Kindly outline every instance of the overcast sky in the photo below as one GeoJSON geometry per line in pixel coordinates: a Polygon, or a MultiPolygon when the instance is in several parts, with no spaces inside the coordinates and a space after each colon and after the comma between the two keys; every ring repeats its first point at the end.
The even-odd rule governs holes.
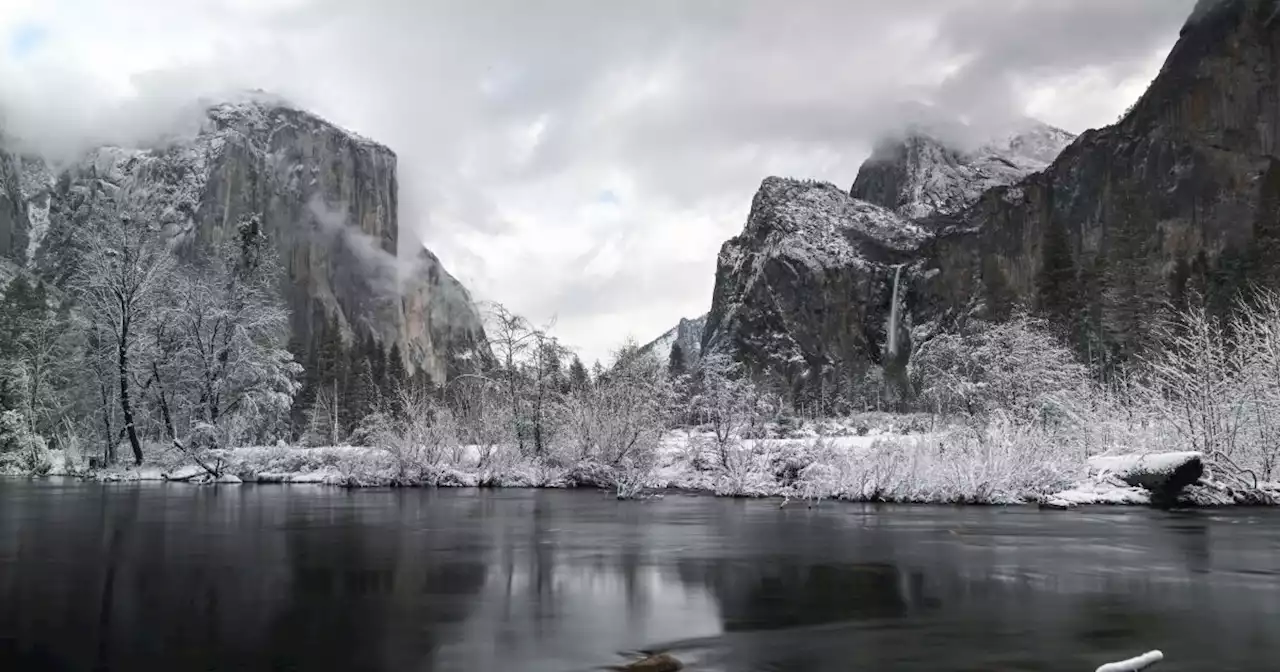
{"type": "Polygon", "coordinates": [[[1157,72],[1195,0],[157,0],[0,0],[0,103],[14,131],[62,145],[114,126],[146,124],[147,113],[202,94],[236,88],[266,88],[393,148],[400,156],[402,219],[480,299],[496,299],[540,323],[556,317],[555,331],[590,362],[630,335],[644,341],[709,308],[718,246],[741,229],[759,181],[772,173],[850,184],[877,133],[894,124],[905,101],[921,101],[980,120],[1027,114],[1077,133],[1115,120],[1157,72]]]}

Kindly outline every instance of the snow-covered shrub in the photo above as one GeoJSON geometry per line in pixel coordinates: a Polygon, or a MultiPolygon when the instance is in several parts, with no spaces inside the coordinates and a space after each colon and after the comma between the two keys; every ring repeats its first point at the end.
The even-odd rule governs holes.
{"type": "Polygon", "coordinates": [[[558,433],[566,445],[573,462],[593,461],[615,470],[619,496],[634,496],[646,485],[656,464],[659,444],[668,425],[675,392],[664,365],[652,353],[644,352],[633,346],[626,346],[616,354],[614,366],[588,389],[579,389],[563,398],[554,413],[559,425],[558,433]]]}
{"type": "Polygon", "coordinates": [[[0,458],[9,469],[15,469],[27,474],[42,475],[48,473],[53,467],[44,438],[33,432],[29,424],[23,414],[15,410],[0,411],[0,458]]]}
{"type": "Polygon", "coordinates": [[[1280,295],[1271,290],[1257,289],[1251,299],[1239,299],[1226,320],[1210,313],[1204,306],[1194,303],[1174,316],[1165,327],[1161,347],[1148,354],[1145,367],[1134,382],[1130,403],[1135,409],[1158,420],[1183,449],[1204,452],[1207,464],[1217,464],[1220,469],[1243,470],[1256,480],[1270,480],[1280,475],[1280,295]]]}
{"type": "Polygon", "coordinates": [[[331,480],[334,484],[349,487],[369,487],[407,484],[402,477],[402,464],[387,452],[377,451],[355,450],[341,454],[335,465],[336,477],[331,480]]]}
{"type": "Polygon", "coordinates": [[[1077,361],[1072,351],[1052,334],[1044,321],[1024,314],[1001,324],[971,320],[957,333],[937,334],[919,346],[911,360],[911,376],[926,410],[985,421],[997,412],[1006,413],[1021,423],[1050,422],[1058,419],[1057,408],[1064,399],[1087,394],[1090,383],[1086,367],[1077,361]]]}
{"type": "Polygon", "coordinates": [[[392,404],[376,413],[369,423],[369,439],[374,446],[383,450],[391,457],[394,469],[391,480],[401,485],[420,484],[427,480],[431,472],[450,461],[460,459],[456,429],[451,410],[438,402],[425,390],[405,388],[399,391],[392,404]]]}
{"type": "Polygon", "coordinates": [[[812,449],[812,461],[801,469],[791,491],[798,497],[814,501],[829,498],[857,501],[978,503],[1012,503],[1064,488],[1082,475],[1084,460],[1064,453],[1055,437],[1040,427],[1012,422],[998,417],[981,428],[960,427],[941,435],[926,437],[895,437],[875,441],[869,448],[839,450],[819,444],[812,449]]]}
{"type": "Polygon", "coordinates": [[[765,497],[779,494],[778,484],[774,473],[774,453],[764,441],[746,446],[735,446],[728,452],[726,461],[715,482],[715,493],[721,496],[748,497],[765,497]]]}

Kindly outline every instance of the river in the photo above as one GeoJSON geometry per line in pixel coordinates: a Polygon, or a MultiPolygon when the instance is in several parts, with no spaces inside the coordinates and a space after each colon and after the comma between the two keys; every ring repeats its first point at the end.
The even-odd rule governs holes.
{"type": "Polygon", "coordinates": [[[1159,648],[1167,655],[1159,671],[1275,670],[1280,660],[1280,510],[1161,511],[1099,508],[1063,512],[1013,508],[788,504],[684,496],[625,503],[593,491],[475,490],[342,490],[317,486],[96,485],[75,482],[0,480],[0,670],[334,670],[585,671],[622,662],[621,652],[666,648],[697,670],[772,672],[980,670],[1091,672],[1098,664],[1159,648]]]}

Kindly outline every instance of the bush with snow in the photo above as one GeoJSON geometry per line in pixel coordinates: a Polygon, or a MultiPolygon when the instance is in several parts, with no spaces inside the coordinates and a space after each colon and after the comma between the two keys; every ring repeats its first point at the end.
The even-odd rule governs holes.
{"type": "Polygon", "coordinates": [[[54,467],[44,438],[35,433],[22,413],[14,410],[0,411],[0,467],[6,470],[36,475],[46,474],[54,467]]]}

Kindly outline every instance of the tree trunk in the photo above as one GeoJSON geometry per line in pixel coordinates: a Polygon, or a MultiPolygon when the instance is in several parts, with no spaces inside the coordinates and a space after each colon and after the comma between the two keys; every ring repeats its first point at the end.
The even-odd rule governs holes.
{"type": "Polygon", "coordinates": [[[109,406],[109,396],[106,381],[100,381],[100,390],[102,398],[102,411],[105,434],[105,442],[103,460],[108,465],[114,464],[116,457],[116,447],[111,420],[111,414],[109,406]]]}
{"type": "Polygon", "coordinates": [[[159,398],[163,421],[170,440],[176,440],[177,439],[169,406],[167,400],[166,393],[160,375],[157,364],[153,361],[152,365],[154,378],[156,382],[159,393],[159,398]]]}
{"type": "Polygon", "coordinates": [[[128,325],[126,321],[122,330],[121,339],[118,345],[118,368],[120,388],[120,404],[125,427],[136,465],[141,465],[143,456],[135,425],[129,393],[128,375],[128,356],[127,345],[128,325]]]}

